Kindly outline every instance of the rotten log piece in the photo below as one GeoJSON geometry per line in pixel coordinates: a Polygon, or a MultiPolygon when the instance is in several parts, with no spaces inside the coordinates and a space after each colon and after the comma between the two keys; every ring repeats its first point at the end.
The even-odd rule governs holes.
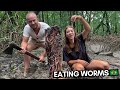
{"type": "Polygon", "coordinates": [[[62,67],[62,40],[60,30],[58,26],[52,26],[52,27],[47,29],[45,34],[46,38],[46,43],[45,41],[47,55],[49,68],[49,78],[53,78],[53,72],[56,71],[61,71],[62,67]]]}

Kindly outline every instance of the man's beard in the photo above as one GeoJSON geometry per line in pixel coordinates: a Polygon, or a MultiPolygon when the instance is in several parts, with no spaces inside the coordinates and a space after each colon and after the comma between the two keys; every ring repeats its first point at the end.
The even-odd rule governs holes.
{"type": "Polygon", "coordinates": [[[30,27],[33,29],[37,29],[39,27],[36,25],[30,27]]]}

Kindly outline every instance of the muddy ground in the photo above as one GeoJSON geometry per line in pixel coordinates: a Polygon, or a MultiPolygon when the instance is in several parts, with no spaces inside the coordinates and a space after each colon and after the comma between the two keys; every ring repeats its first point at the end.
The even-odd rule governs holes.
{"type": "MultiPolygon", "coordinates": [[[[49,74],[49,68],[47,62],[47,58],[45,59],[46,61],[46,63],[42,63],[34,59],[31,60],[30,66],[30,70],[29,74],[25,77],[23,75],[23,56],[18,53],[16,52],[18,51],[13,51],[15,52],[12,56],[12,57],[8,55],[4,54],[1,54],[0,57],[0,78],[3,79],[50,79],[48,78],[49,74]]],[[[117,55],[119,56],[115,57],[114,57],[112,52],[112,55],[106,54],[95,54],[93,51],[95,50],[96,52],[99,47],[99,45],[97,49],[97,46],[93,46],[95,47],[94,50],[90,51],[92,50],[88,50],[88,52],[89,56],[93,59],[102,59],[109,62],[110,64],[110,68],[113,69],[119,69],[120,72],[120,61],[119,54],[120,56],[119,52],[117,55]]],[[[120,79],[120,76],[115,76],[113,77],[104,77],[101,79],[120,79]]],[[[70,67],[66,64],[67,63],[63,61],[63,70],[68,70],[69,68],[70,67]]],[[[38,52],[42,51],[41,50],[40,48],[40,51],[34,51],[34,54],[38,55],[38,52]]],[[[93,48],[92,45],[91,47],[93,48]]]]}

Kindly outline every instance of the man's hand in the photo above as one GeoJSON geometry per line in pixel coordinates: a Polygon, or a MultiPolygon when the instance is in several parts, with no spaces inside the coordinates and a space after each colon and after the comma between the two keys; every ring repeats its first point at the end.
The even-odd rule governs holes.
{"type": "Polygon", "coordinates": [[[23,49],[19,51],[19,53],[24,54],[27,52],[25,51],[27,50],[23,49]]]}
{"type": "Polygon", "coordinates": [[[44,55],[40,55],[39,57],[39,61],[42,62],[44,62],[44,57],[45,59],[44,55]]]}
{"type": "Polygon", "coordinates": [[[78,15],[74,15],[71,17],[71,21],[74,22],[78,20],[81,20],[82,18],[82,16],[78,15]]]}

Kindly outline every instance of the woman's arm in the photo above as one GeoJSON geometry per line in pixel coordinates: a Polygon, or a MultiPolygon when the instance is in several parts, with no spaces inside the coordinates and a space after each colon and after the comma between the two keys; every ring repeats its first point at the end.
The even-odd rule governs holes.
{"type": "Polygon", "coordinates": [[[70,65],[72,65],[76,63],[81,63],[81,59],[76,59],[78,60],[69,60],[68,63],[70,65]]]}
{"type": "Polygon", "coordinates": [[[69,60],[67,63],[71,66],[72,65],[79,62],[77,61],[79,60],[69,60]]]}
{"type": "Polygon", "coordinates": [[[78,59],[76,60],[72,60],[68,61],[68,64],[71,66],[76,63],[79,63],[83,65],[83,66],[87,66],[89,63],[84,60],[78,59]]]}
{"type": "Polygon", "coordinates": [[[84,29],[82,33],[83,37],[83,39],[86,39],[90,31],[90,25],[88,23],[82,16],[78,15],[74,15],[71,17],[71,21],[74,22],[78,20],[80,20],[84,27],[84,29]]]}

